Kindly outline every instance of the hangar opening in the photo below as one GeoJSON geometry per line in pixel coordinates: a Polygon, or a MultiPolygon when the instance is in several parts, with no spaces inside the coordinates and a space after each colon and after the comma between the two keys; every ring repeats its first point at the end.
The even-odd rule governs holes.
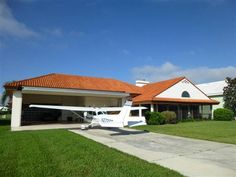
{"type": "MultiPolygon", "coordinates": [[[[111,98],[87,96],[73,96],[53,95],[31,94],[23,94],[22,109],[22,116],[21,120],[22,120],[21,124],[24,125],[45,124],[54,123],[83,123],[83,119],[82,119],[70,111],[64,110],[45,109],[39,108],[32,108],[28,107],[32,104],[43,105],[56,105],[60,106],[64,105],[68,106],[95,107],[103,107],[105,106],[110,107],[114,107],[121,106],[122,102],[122,98],[111,98]]],[[[77,113],[82,116],[84,115],[80,112],[77,113]]]]}

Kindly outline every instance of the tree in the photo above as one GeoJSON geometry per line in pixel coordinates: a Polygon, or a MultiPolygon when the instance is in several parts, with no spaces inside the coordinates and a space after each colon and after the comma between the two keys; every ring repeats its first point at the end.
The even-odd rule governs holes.
{"type": "MultiPolygon", "coordinates": [[[[1,105],[6,106],[8,104],[9,100],[9,96],[8,96],[6,91],[4,87],[4,90],[0,98],[0,103],[1,105]]],[[[9,82],[5,82],[3,85],[3,86],[9,83],[13,82],[15,81],[7,81],[9,82]]]]}
{"type": "Polygon", "coordinates": [[[226,80],[227,85],[228,86],[224,87],[223,97],[225,104],[224,102],[224,107],[230,109],[234,112],[234,115],[236,115],[236,78],[231,78],[227,77],[226,80]]]}
{"type": "Polygon", "coordinates": [[[1,98],[1,105],[5,106],[7,98],[7,94],[6,91],[3,91],[1,98]]]}

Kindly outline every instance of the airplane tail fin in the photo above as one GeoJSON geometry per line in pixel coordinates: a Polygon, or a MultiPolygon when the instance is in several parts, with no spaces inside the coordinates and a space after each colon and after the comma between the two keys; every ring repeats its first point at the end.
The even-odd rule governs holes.
{"type": "Polygon", "coordinates": [[[132,102],[133,101],[126,101],[123,107],[118,116],[123,119],[122,120],[123,122],[125,118],[129,116],[131,110],[132,102]]]}
{"type": "Polygon", "coordinates": [[[122,108],[119,114],[117,115],[107,115],[107,117],[101,118],[100,125],[103,127],[124,127],[125,123],[124,122],[126,118],[127,117],[129,116],[131,108],[132,102],[130,101],[126,101],[126,102],[122,108]]]}
{"type": "Polygon", "coordinates": [[[125,125],[125,120],[128,116],[129,118],[130,110],[131,112],[132,101],[126,101],[119,114],[117,115],[108,115],[105,117],[101,117],[101,119],[99,123],[102,127],[124,127],[125,125]]]}
{"type": "MultiPolygon", "coordinates": [[[[143,125],[146,125],[146,121],[145,117],[141,116],[142,117],[132,116],[130,118],[130,112],[132,108],[131,105],[132,107],[132,101],[126,101],[126,102],[118,116],[120,117],[118,118],[122,119],[121,121],[123,122],[123,126],[127,126],[131,127],[143,125]]],[[[139,107],[139,109],[147,109],[144,107],[139,107]]],[[[137,109],[136,107],[135,110],[137,109]]]]}

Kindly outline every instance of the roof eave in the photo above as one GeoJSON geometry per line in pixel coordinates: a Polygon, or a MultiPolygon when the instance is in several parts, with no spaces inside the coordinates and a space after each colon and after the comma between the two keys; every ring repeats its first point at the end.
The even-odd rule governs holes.
{"type": "Polygon", "coordinates": [[[181,103],[196,104],[206,104],[215,105],[219,104],[219,102],[215,100],[212,99],[208,100],[189,100],[187,99],[177,100],[169,98],[165,100],[163,99],[158,99],[152,98],[154,99],[147,99],[134,101],[134,104],[141,104],[154,102],[163,103],[181,103]]]}

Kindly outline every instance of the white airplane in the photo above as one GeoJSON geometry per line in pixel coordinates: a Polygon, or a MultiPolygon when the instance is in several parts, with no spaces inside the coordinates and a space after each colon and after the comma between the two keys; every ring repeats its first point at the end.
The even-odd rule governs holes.
{"type": "Polygon", "coordinates": [[[115,127],[120,128],[126,126],[132,127],[135,126],[146,125],[146,122],[145,117],[141,116],[130,116],[130,111],[133,110],[139,110],[148,109],[145,107],[130,107],[132,106],[132,102],[127,100],[123,107],[103,107],[99,108],[87,107],[64,106],[44,105],[31,105],[28,107],[43,108],[48,109],[67,110],[72,112],[90,124],[87,126],[82,125],[80,129],[83,129],[96,126],[107,127],[115,127]],[[115,111],[120,111],[120,113],[119,114],[111,115],[107,114],[107,112],[113,112],[115,111]],[[84,112],[84,117],[80,116],[76,111],[80,112],[84,112]],[[95,114],[90,114],[87,112],[92,112],[95,114]]]}

